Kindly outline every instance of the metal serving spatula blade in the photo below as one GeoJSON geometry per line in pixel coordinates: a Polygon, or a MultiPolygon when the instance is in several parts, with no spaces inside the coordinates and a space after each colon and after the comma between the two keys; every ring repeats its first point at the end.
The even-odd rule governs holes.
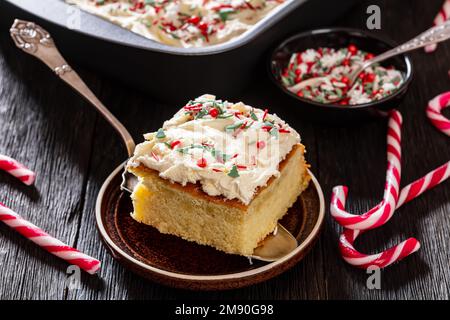
{"type": "Polygon", "coordinates": [[[264,239],[262,244],[255,249],[253,255],[250,257],[262,261],[275,261],[287,255],[295,249],[298,245],[296,238],[286,229],[279,223],[278,224],[274,233],[269,235],[264,239]],[[277,259],[273,259],[273,257],[278,257],[277,259]]]}
{"type": "Polygon", "coordinates": [[[139,182],[137,177],[131,173],[129,172],[124,168],[124,170],[122,174],[122,182],[120,186],[120,189],[124,191],[128,192],[131,194],[138,183],[139,182]]]}

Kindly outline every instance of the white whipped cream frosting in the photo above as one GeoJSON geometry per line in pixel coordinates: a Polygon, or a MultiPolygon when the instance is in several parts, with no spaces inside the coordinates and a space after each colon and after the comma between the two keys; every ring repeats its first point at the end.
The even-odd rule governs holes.
{"type": "Polygon", "coordinates": [[[185,185],[189,183],[200,183],[204,192],[212,196],[223,196],[228,199],[238,199],[245,204],[249,204],[258,188],[265,186],[272,176],[279,176],[279,164],[300,140],[299,134],[276,115],[244,104],[217,100],[213,95],[204,95],[188,103],[156,132],[144,135],[146,141],[137,146],[134,155],[129,161],[128,166],[137,166],[142,165],[158,171],[161,178],[185,185]]]}

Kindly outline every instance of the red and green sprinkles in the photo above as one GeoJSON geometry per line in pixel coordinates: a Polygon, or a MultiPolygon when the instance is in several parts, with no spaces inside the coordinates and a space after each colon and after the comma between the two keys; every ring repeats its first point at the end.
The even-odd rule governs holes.
{"type": "Polygon", "coordinates": [[[374,57],[374,55],[359,49],[352,44],[347,47],[338,49],[324,47],[316,49],[309,49],[301,52],[295,53],[291,56],[288,66],[284,69],[281,75],[281,81],[283,86],[300,97],[323,103],[335,103],[336,101],[341,105],[352,105],[371,102],[372,101],[382,99],[398,90],[403,82],[403,75],[392,67],[383,67],[377,64],[368,68],[358,76],[359,77],[351,87],[348,76],[355,67],[365,61],[374,57]],[[318,78],[323,76],[328,80],[306,86],[300,85],[304,81],[313,78],[318,78]]]}
{"type": "Polygon", "coordinates": [[[190,116],[194,119],[200,119],[204,118],[208,116],[212,118],[217,118],[221,119],[233,117],[233,114],[226,111],[226,108],[223,102],[218,101],[214,100],[207,101],[203,100],[199,101],[195,100],[190,100],[183,108],[185,114],[190,116]]]}
{"type": "Polygon", "coordinates": [[[155,26],[168,36],[174,39],[183,41],[187,44],[199,41],[210,42],[210,37],[217,34],[226,27],[228,22],[236,17],[240,13],[245,12],[248,17],[256,16],[267,7],[268,2],[283,4],[284,0],[267,0],[263,1],[258,5],[252,5],[250,0],[240,1],[214,1],[204,0],[201,6],[206,9],[206,13],[203,17],[200,12],[204,12],[205,10],[198,10],[194,4],[189,10],[181,10],[177,8],[174,16],[174,7],[181,1],[174,0],[91,0],[95,6],[102,6],[108,4],[115,4],[114,10],[119,10],[125,12],[142,15],[139,21],[149,29],[155,26]],[[150,21],[148,18],[149,13],[154,14],[154,18],[150,21]],[[217,3],[216,6],[211,7],[210,3],[217,3]]]}
{"type": "MultiPolygon", "coordinates": [[[[203,97],[188,102],[182,109],[182,113],[188,117],[186,121],[196,120],[201,121],[209,119],[226,119],[235,117],[232,124],[224,125],[224,131],[230,134],[234,137],[238,136],[241,132],[250,128],[266,132],[275,139],[279,139],[279,134],[286,134],[292,132],[283,122],[277,123],[274,117],[270,115],[267,108],[262,112],[244,105],[234,104],[225,101],[203,98],[203,97]]],[[[211,143],[205,142],[187,144],[183,143],[183,138],[177,139],[170,139],[162,127],[156,133],[155,137],[169,149],[187,155],[193,156],[192,150],[197,149],[201,149],[202,157],[195,160],[195,164],[198,168],[226,174],[232,178],[236,178],[240,176],[240,171],[250,170],[246,164],[237,163],[238,153],[232,154],[228,154],[218,149],[211,143]],[[231,168],[226,165],[228,169],[224,167],[224,164],[231,161],[231,168]],[[210,154],[212,157],[206,157],[205,152],[210,154]],[[217,164],[223,165],[217,168],[217,164]]],[[[257,150],[263,150],[266,146],[265,140],[252,140],[248,145],[255,145],[257,150]]],[[[156,154],[152,152],[152,156],[156,161],[160,161],[160,157],[156,154]]],[[[256,166],[256,160],[254,158],[250,167],[256,166]]]]}

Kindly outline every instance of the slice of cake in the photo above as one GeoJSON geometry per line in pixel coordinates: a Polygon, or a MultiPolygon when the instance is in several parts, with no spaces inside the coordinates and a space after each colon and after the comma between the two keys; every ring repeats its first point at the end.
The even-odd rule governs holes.
{"type": "Polygon", "coordinates": [[[297,132],[274,114],[244,104],[217,100],[213,95],[204,95],[191,101],[180,110],[156,132],[144,135],[146,141],[137,146],[134,155],[128,163],[127,169],[138,177],[140,181],[132,195],[134,210],[132,216],[135,220],[153,226],[161,232],[178,236],[229,253],[249,256],[263,239],[275,229],[278,220],[282,218],[308,184],[310,179],[304,157],[305,149],[297,132]]]}

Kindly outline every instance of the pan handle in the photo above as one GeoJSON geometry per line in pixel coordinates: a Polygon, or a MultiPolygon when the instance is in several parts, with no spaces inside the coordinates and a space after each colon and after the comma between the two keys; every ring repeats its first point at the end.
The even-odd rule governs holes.
{"type": "Polygon", "coordinates": [[[41,60],[63,80],[94,106],[97,110],[115,129],[119,134],[124,142],[129,156],[132,157],[135,147],[135,143],[130,134],[120,121],[108,110],[88,87],[75,71],[70,67],[60,53],[49,33],[41,27],[32,22],[16,19],[13,24],[10,30],[10,34],[17,47],[41,60]]]}

